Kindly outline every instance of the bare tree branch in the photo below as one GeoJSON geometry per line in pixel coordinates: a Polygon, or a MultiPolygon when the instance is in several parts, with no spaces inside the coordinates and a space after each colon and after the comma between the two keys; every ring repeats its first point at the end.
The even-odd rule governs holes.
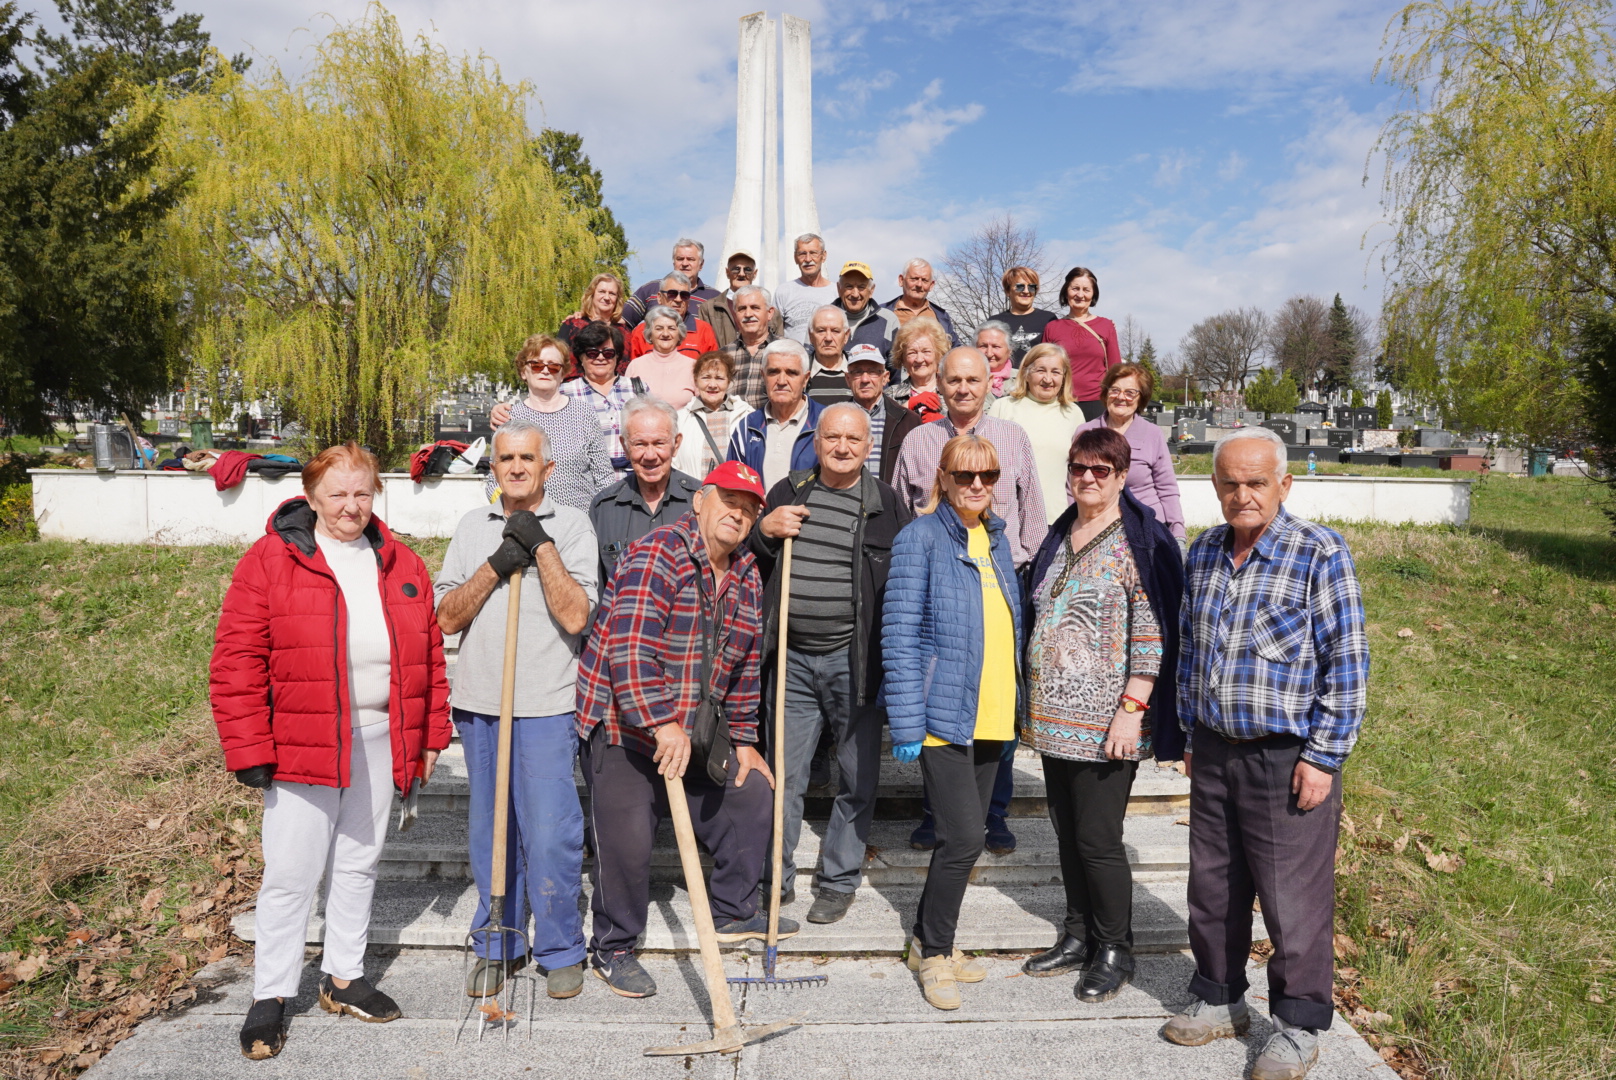
{"type": "MultiPolygon", "coordinates": [[[[1005,271],[1014,266],[1028,266],[1038,272],[1044,291],[1053,295],[1055,285],[1050,282],[1053,270],[1035,228],[1021,226],[1008,214],[986,222],[964,241],[952,247],[937,268],[935,296],[950,313],[963,338],[980,324],[1008,307],[1001,278],[1005,271]]],[[[1041,294],[1039,306],[1048,306],[1041,294]]]]}
{"type": "Polygon", "coordinates": [[[1201,321],[1193,326],[1181,343],[1182,361],[1200,383],[1216,385],[1220,390],[1243,389],[1267,344],[1269,319],[1261,309],[1250,307],[1229,310],[1201,321]]]}

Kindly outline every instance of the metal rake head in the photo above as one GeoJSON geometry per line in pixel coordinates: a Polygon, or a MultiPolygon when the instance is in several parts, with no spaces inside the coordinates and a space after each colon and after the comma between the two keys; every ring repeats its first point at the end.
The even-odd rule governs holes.
{"type": "Polygon", "coordinates": [[[788,988],[796,988],[828,985],[828,976],[823,974],[808,976],[780,978],[775,974],[778,957],[778,947],[766,948],[764,959],[764,975],[760,977],[731,977],[726,980],[731,985],[788,988]]]}

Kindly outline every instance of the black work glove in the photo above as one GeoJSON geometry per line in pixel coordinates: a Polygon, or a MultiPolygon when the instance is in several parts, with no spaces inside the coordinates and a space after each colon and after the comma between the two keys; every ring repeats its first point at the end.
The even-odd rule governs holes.
{"type": "Polygon", "coordinates": [[[531,511],[519,510],[509,516],[503,533],[503,537],[516,539],[527,551],[532,552],[544,544],[553,541],[537,517],[531,511]]]}
{"type": "Polygon", "coordinates": [[[235,776],[240,783],[250,788],[259,789],[266,789],[270,787],[275,769],[274,765],[263,764],[236,771],[235,776]]]}
{"type": "Polygon", "coordinates": [[[488,558],[487,563],[501,580],[509,579],[510,575],[520,570],[524,570],[532,564],[531,549],[524,547],[520,541],[508,535],[493,555],[488,558]]]}

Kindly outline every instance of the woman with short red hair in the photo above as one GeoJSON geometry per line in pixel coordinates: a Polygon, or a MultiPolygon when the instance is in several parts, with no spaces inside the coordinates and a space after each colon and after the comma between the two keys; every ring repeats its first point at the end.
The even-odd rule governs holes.
{"type": "Polygon", "coordinates": [[[224,600],[210,667],[210,697],[227,767],[246,786],[263,790],[263,877],[255,912],[254,1000],[240,1033],[241,1052],[251,1060],[275,1056],[285,1043],[284,1002],[298,993],[310,910],[322,877],[327,879],[320,1007],[380,1023],[402,1015],[394,1001],[367,982],[363,967],[377,867],[392,798],[429,779],[440,751],[450,743],[448,693],[441,634],[434,616],[432,581],[421,558],[394,538],[372,509],[382,484],[374,455],[350,442],[321,452],[301,472],[306,496],[289,499],[273,511],[263,535],[239,561],[224,600]]]}

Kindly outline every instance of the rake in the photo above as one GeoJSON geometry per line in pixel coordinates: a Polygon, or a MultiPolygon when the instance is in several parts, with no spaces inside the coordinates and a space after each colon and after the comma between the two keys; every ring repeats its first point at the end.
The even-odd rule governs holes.
{"type": "MultiPolygon", "coordinates": [[[[463,983],[477,959],[477,945],[483,944],[485,957],[500,957],[501,983],[499,992],[479,999],[474,997],[456,1032],[457,1043],[473,1011],[478,1014],[478,1042],[491,1023],[499,1023],[508,1042],[511,1025],[506,1022],[515,1018],[515,974],[506,944],[513,937],[519,946],[514,955],[526,957],[530,949],[527,935],[520,929],[505,925],[505,904],[510,768],[519,609],[523,569],[519,569],[510,574],[496,766],[489,908],[484,924],[466,934],[463,983]]],[[[532,1037],[535,991],[533,981],[528,979],[528,1037],[532,1037]]]]}
{"type": "Polygon", "coordinates": [[[786,988],[828,985],[828,975],[818,975],[786,978],[776,977],[779,919],[782,894],[783,840],[783,824],[786,778],[785,742],[786,654],[792,556],[792,536],[784,539],[780,570],[781,585],[777,647],[777,668],[774,719],[774,778],[772,868],[769,913],[769,926],[764,955],[764,975],[760,977],[734,977],[727,980],[733,985],[786,988]]]}

